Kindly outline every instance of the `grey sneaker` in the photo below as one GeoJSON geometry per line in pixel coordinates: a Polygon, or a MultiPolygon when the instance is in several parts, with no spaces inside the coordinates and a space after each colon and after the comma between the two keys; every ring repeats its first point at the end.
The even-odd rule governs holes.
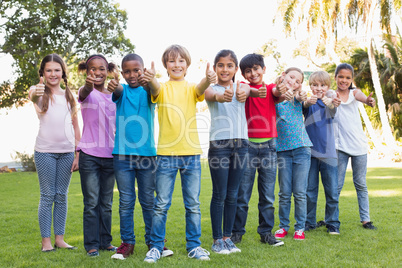
{"type": "Polygon", "coordinates": [[[261,239],[260,241],[263,243],[266,243],[273,246],[280,246],[284,245],[284,242],[276,239],[272,233],[268,233],[264,235],[260,235],[261,239]]]}
{"type": "Polygon", "coordinates": [[[230,252],[226,245],[226,243],[222,240],[224,239],[218,239],[213,243],[212,247],[212,251],[219,254],[229,254],[230,252]]]}
{"type": "Polygon", "coordinates": [[[210,260],[209,256],[210,254],[209,252],[201,247],[197,247],[193,249],[188,253],[188,257],[190,258],[194,258],[200,260],[210,260]]]}
{"type": "Polygon", "coordinates": [[[327,224],[327,232],[332,235],[339,235],[340,233],[339,228],[336,228],[335,226],[327,224]]]}
{"type": "Polygon", "coordinates": [[[242,240],[242,234],[238,233],[234,233],[233,235],[232,233],[231,239],[234,244],[240,243],[242,240]]]}
{"type": "Polygon", "coordinates": [[[152,249],[148,251],[146,255],[146,259],[145,257],[144,261],[149,263],[153,263],[158,262],[156,261],[160,259],[160,252],[155,248],[150,248],[152,249]]]}
{"type": "Polygon", "coordinates": [[[242,251],[238,248],[236,246],[229,237],[228,239],[224,240],[224,242],[226,246],[230,253],[240,252],[242,251]]]}

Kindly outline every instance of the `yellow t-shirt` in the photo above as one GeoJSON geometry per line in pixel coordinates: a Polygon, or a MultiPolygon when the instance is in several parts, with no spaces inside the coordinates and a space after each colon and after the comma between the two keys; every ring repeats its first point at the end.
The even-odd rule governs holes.
{"type": "Polygon", "coordinates": [[[198,97],[196,93],[196,85],[185,81],[169,81],[165,83],[161,83],[160,94],[156,97],[152,97],[152,102],[158,103],[159,135],[157,153],[159,155],[196,155],[202,153],[200,146],[196,120],[196,102],[204,100],[204,94],[198,97]]]}

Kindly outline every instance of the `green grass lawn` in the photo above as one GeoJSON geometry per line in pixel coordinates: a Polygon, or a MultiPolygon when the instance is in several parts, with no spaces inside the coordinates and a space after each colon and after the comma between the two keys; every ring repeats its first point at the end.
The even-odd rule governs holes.
{"type": "MultiPolygon", "coordinates": [[[[123,261],[110,259],[112,252],[102,252],[99,258],[88,258],[83,246],[82,221],[83,204],[78,171],[74,173],[69,190],[68,213],[65,240],[80,249],[74,251],[64,250],[48,253],[41,253],[41,240],[37,217],[37,211],[39,200],[39,187],[36,173],[20,172],[0,175],[0,267],[148,267],[153,265],[160,267],[314,267],[400,267],[402,262],[401,200],[402,192],[402,169],[390,168],[369,168],[367,176],[370,200],[370,212],[373,223],[378,227],[377,231],[363,229],[360,224],[356,195],[349,170],[340,201],[341,236],[331,236],[326,233],[326,227],[307,232],[305,241],[294,241],[291,235],[284,239],[285,246],[275,248],[259,242],[259,236],[256,231],[258,224],[258,212],[257,207],[258,197],[256,186],[251,200],[248,220],[246,228],[247,232],[238,246],[242,251],[241,253],[226,255],[211,254],[210,262],[203,262],[187,258],[185,247],[185,231],[184,206],[182,201],[179,178],[177,181],[171,208],[168,214],[167,229],[167,246],[174,251],[174,256],[162,259],[155,264],[148,264],[143,262],[147,249],[144,240],[144,224],[142,220],[141,209],[137,201],[135,211],[135,231],[137,242],[134,255],[123,261]]],[[[212,191],[212,186],[208,169],[204,165],[201,184],[202,246],[211,252],[212,236],[209,212],[209,207],[212,191]]],[[[116,188],[114,197],[112,234],[114,245],[120,246],[118,203],[118,192],[116,188]]],[[[325,197],[321,186],[317,215],[318,221],[324,218],[325,197]]],[[[275,231],[279,223],[276,209],[275,231]]],[[[292,209],[291,214],[291,225],[293,226],[294,222],[292,209]]]]}

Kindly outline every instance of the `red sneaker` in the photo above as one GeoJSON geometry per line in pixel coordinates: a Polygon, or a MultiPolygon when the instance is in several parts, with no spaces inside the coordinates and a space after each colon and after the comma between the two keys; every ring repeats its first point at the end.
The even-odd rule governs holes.
{"type": "Polygon", "coordinates": [[[305,239],[305,235],[303,230],[298,230],[296,231],[295,232],[293,238],[293,239],[298,240],[303,240],[305,239]]]}
{"type": "Polygon", "coordinates": [[[279,239],[283,239],[288,233],[284,228],[281,228],[275,232],[275,238],[279,239]]]}
{"type": "Polygon", "coordinates": [[[115,254],[110,257],[113,259],[118,259],[123,260],[127,258],[129,256],[133,254],[133,251],[135,246],[134,244],[122,243],[117,249],[115,254]]]}

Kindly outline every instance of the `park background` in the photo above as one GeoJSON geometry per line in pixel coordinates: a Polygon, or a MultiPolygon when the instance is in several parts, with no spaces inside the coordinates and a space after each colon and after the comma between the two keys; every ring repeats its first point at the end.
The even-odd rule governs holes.
{"type": "MultiPolygon", "coordinates": [[[[324,69],[333,74],[335,64],[347,61],[355,67],[357,85],[367,94],[374,91],[378,107],[362,109],[362,121],[369,139],[369,156],[368,185],[373,219],[379,228],[378,232],[368,232],[359,226],[356,197],[349,170],[341,200],[342,235],[334,239],[328,237],[324,229],[311,233],[302,247],[290,240],[286,240],[284,249],[267,248],[253,242],[258,240],[255,230],[257,226],[257,197],[255,191],[250,204],[250,221],[247,226],[249,235],[242,244],[243,254],[229,258],[213,255],[213,261],[208,266],[250,267],[277,266],[289,267],[328,266],[346,266],[397,267],[401,262],[400,204],[402,193],[401,151],[402,119],[400,106],[402,83],[401,0],[356,1],[350,0],[319,1],[309,0],[269,1],[259,0],[239,1],[213,0],[195,1],[189,0],[153,1],[119,0],[95,1],[3,0],[0,9],[0,164],[16,165],[14,157],[17,152],[32,154],[39,124],[34,108],[26,98],[28,86],[38,83],[37,70],[40,61],[46,54],[54,52],[61,54],[71,48],[60,40],[76,41],[72,38],[75,25],[58,24],[66,28],[54,30],[54,18],[65,18],[67,13],[54,13],[66,7],[92,5],[93,16],[87,15],[89,29],[75,39],[80,46],[72,45],[80,53],[63,55],[69,64],[71,88],[77,90],[85,78],[76,74],[76,62],[95,52],[103,53],[119,66],[123,55],[134,52],[142,56],[148,68],[153,60],[161,82],[168,79],[161,61],[162,52],[171,44],[181,44],[189,50],[192,60],[186,80],[197,83],[204,75],[207,61],[211,63],[220,49],[231,49],[236,53],[239,60],[248,53],[263,53],[267,67],[265,81],[270,82],[287,67],[297,66],[308,74],[316,70],[324,69]],[[12,15],[19,6],[26,10],[17,16],[12,15]],[[79,43],[86,36],[94,42],[79,43]],[[94,41],[106,40],[102,45],[94,41]]],[[[27,172],[9,174],[0,174],[0,243],[1,267],[15,267],[72,266],[76,267],[140,265],[147,249],[140,246],[135,256],[124,264],[112,262],[104,253],[98,261],[88,261],[83,252],[58,252],[52,256],[39,255],[40,241],[36,215],[39,193],[36,174],[27,172]]],[[[79,186],[79,174],[74,172],[70,188],[67,241],[80,247],[82,251],[82,197],[79,186]]],[[[174,219],[183,215],[180,191],[175,190],[169,242],[178,251],[174,259],[160,261],[160,265],[198,267],[199,264],[188,261],[183,250],[182,222],[174,219]]],[[[203,244],[209,249],[211,233],[209,223],[209,205],[211,190],[209,172],[204,163],[202,184],[203,244]]],[[[209,113],[204,102],[198,106],[200,137],[205,155],[208,148],[209,113]]],[[[120,244],[118,222],[118,193],[114,192],[113,225],[114,244],[120,244]]],[[[320,192],[318,214],[323,215],[324,196],[320,192]]],[[[136,233],[140,238],[144,226],[136,221],[136,233]]],[[[136,204],[136,219],[141,218],[140,209],[136,204]]],[[[235,79],[244,80],[239,72],[235,79]]],[[[303,88],[308,91],[308,83],[303,88]]],[[[86,10],[82,7],[77,13],[86,10]]]]}

